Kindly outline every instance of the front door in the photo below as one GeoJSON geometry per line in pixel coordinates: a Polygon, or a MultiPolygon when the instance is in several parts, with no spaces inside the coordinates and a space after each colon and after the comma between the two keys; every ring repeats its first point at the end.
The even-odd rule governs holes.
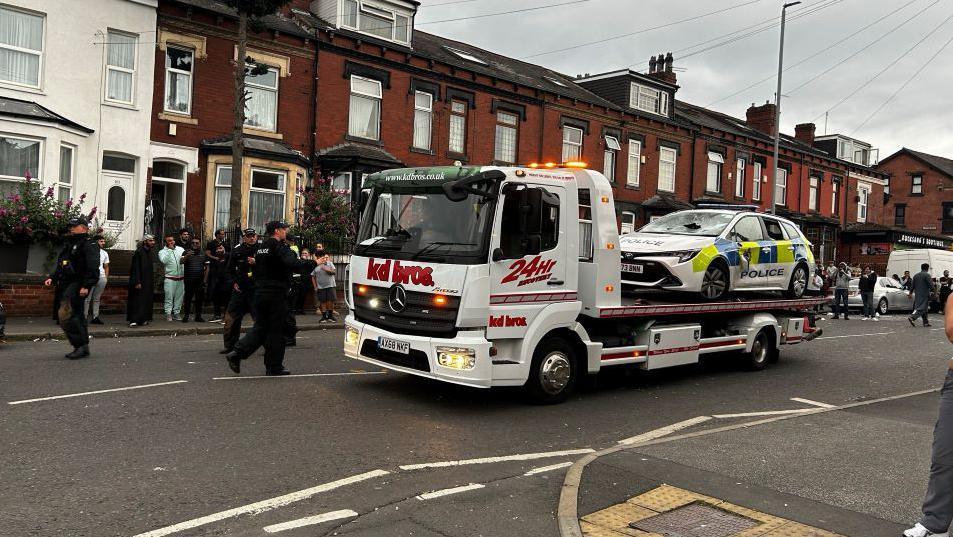
{"type": "Polygon", "coordinates": [[[770,249],[766,252],[762,252],[764,237],[764,233],[759,217],[751,215],[743,217],[738,220],[724,238],[737,243],[739,258],[737,270],[732,288],[737,289],[755,288],[764,286],[762,279],[758,277],[762,259],[766,259],[770,249]]]}
{"type": "Polygon", "coordinates": [[[114,248],[121,249],[131,249],[132,241],[130,229],[132,217],[132,201],[133,197],[131,176],[103,172],[103,184],[105,188],[105,217],[102,226],[108,233],[118,236],[114,248]]]}

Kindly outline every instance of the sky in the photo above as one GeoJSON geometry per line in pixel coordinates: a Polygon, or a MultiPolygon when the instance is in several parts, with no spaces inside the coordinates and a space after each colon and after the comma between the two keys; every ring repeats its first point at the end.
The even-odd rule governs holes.
{"type": "MultiPolygon", "coordinates": [[[[742,118],[749,105],[773,100],[776,84],[781,0],[421,0],[416,28],[572,75],[601,73],[628,67],[646,73],[650,56],[672,51],[679,87],[675,98],[742,118]],[[471,17],[552,5],[554,7],[479,18],[471,17]]],[[[793,134],[795,124],[815,122],[818,136],[826,133],[839,133],[871,143],[883,159],[903,146],[953,159],[953,0],[807,0],[788,9],[785,36],[781,131],[793,134]]]]}

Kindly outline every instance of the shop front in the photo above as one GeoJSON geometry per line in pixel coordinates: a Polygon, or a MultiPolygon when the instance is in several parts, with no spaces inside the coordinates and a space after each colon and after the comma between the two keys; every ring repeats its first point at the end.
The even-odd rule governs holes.
{"type": "Polygon", "coordinates": [[[929,249],[952,250],[953,240],[948,236],[911,231],[904,228],[893,227],[870,223],[857,223],[848,226],[839,234],[841,238],[837,261],[845,261],[853,265],[870,266],[881,274],[885,272],[890,253],[896,250],[913,249],[929,249]]]}

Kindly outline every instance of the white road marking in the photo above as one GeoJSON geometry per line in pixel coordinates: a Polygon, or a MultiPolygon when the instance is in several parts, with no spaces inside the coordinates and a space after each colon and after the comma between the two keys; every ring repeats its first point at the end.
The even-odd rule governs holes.
{"type": "Polygon", "coordinates": [[[814,339],[816,340],[845,338],[858,337],[870,336],[881,335],[888,335],[896,332],[890,331],[888,332],[884,332],[861,334],[856,334],[833,336],[822,336],[814,339]]]}
{"type": "Polygon", "coordinates": [[[279,375],[275,376],[269,375],[245,376],[219,377],[212,378],[212,380],[235,380],[250,379],[273,378],[287,378],[310,377],[337,376],[375,375],[380,374],[385,374],[387,371],[376,371],[372,372],[354,372],[332,373],[293,374],[289,375],[279,375]]]}
{"type": "Polygon", "coordinates": [[[524,473],[524,476],[529,476],[550,471],[567,467],[572,465],[574,463],[571,461],[565,462],[547,466],[534,468],[524,473]]]}
{"type": "Polygon", "coordinates": [[[441,497],[473,490],[481,489],[486,486],[482,484],[470,484],[468,485],[460,486],[421,494],[416,497],[419,500],[428,500],[441,497]]]}
{"type": "Polygon", "coordinates": [[[691,426],[705,422],[712,418],[709,416],[700,416],[679,422],[618,441],[618,443],[627,445],[640,443],[662,437],[691,426]]]}
{"type": "Polygon", "coordinates": [[[805,413],[806,412],[814,412],[819,409],[810,408],[808,409],[796,409],[788,410],[770,411],[754,412],[731,414],[717,415],[713,415],[714,418],[722,419],[729,418],[745,417],[768,416],[805,413]]]}
{"type": "Polygon", "coordinates": [[[802,398],[791,398],[790,400],[795,402],[799,402],[805,404],[815,406],[822,408],[833,408],[836,406],[829,404],[820,402],[802,398]]]}
{"type": "Polygon", "coordinates": [[[390,472],[382,470],[375,470],[352,476],[306,489],[216,513],[154,530],[134,536],[135,537],[160,537],[245,514],[256,514],[307,499],[318,494],[363,481],[389,474],[390,472]]]}
{"type": "Polygon", "coordinates": [[[310,525],[320,524],[320,523],[358,516],[358,513],[352,510],[340,510],[312,516],[264,527],[263,530],[268,533],[275,533],[286,530],[298,528],[310,525]]]}
{"type": "Polygon", "coordinates": [[[38,398],[8,402],[9,405],[16,405],[51,400],[79,397],[89,395],[117,392],[154,387],[185,383],[188,383],[186,379],[166,382],[109,389],[77,393],[38,398]]]}
{"type": "Polygon", "coordinates": [[[512,455],[462,460],[424,463],[398,466],[402,470],[414,470],[428,468],[439,468],[466,465],[495,463],[499,462],[531,460],[546,458],[560,457],[569,455],[586,454],[596,452],[591,448],[585,448],[571,450],[512,455]]]}

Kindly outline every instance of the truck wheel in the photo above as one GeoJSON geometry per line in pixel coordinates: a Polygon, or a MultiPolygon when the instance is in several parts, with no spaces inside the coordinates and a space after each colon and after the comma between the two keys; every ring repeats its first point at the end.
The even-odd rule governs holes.
{"type": "Polygon", "coordinates": [[[529,378],[524,386],[533,402],[540,404],[552,404],[559,403],[567,399],[574,389],[577,381],[578,373],[575,353],[571,346],[564,340],[558,337],[547,338],[540,342],[534,353],[529,378]]]}
{"type": "Polygon", "coordinates": [[[886,315],[889,310],[889,305],[887,300],[884,296],[879,301],[877,309],[881,315],[886,315]]]}
{"type": "Polygon", "coordinates": [[[795,268],[792,274],[788,289],[786,295],[790,298],[798,299],[803,297],[808,285],[808,273],[807,269],[803,264],[799,264],[795,268]]]}
{"type": "Polygon", "coordinates": [[[752,371],[762,371],[771,360],[775,353],[773,340],[769,336],[768,332],[762,329],[755,337],[751,352],[742,353],[745,367],[752,371]]]}
{"type": "Polygon", "coordinates": [[[701,297],[705,300],[710,301],[714,301],[726,298],[729,291],[730,284],[729,271],[725,263],[720,260],[714,260],[708,267],[704,273],[700,289],[701,297]]]}

